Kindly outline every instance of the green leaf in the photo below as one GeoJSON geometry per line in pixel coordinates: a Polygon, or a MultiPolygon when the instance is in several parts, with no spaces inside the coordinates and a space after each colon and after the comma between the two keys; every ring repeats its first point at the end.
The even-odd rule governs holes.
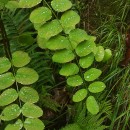
{"type": "MultiPolygon", "coordinates": [[[[73,30],[72,26],[73,27],[80,22],[80,16],[74,11],[70,10],[66,12],[61,16],[61,23],[64,29],[68,28],[66,29],[70,28],[71,29],[72,28],[73,30]]],[[[70,29],[69,31],[71,31],[70,29]]]]}
{"type": "Polygon", "coordinates": [[[97,52],[95,56],[95,60],[98,62],[101,62],[103,60],[104,56],[104,48],[102,46],[98,46],[97,48],[97,52]]]}
{"type": "Polygon", "coordinates": [[[45,7],[40,7],[31,12],[30,19],[31,22],[34,23],[44,23],[49,20],[51,19],[52,15],[51,10],[49,8],[45,7]]]}
{"type": "Polygon", "coordinates": [[[44,130],[45,126],[41,120],[37,119],[35,119],[27,118],[24,123],[24,128],[27,130],[44,130]]]}
{"type": "Polygon", "coordinates": [[[76,52],[78,56],[83,57],[81,56],[85,56],[89,54],[90,54],[90,53],[95,51],[95,46],[96,46],[94,42],[88,41],[84,41],[80,43],[76,48],[76,52]]]}
{"type": "Polygon", "coordinates": [[[21,51],[17,51],[13,53],[12,56],[12,62],[15,67],[22,67],[26,65],[30,62],[31,58],[29,57],[28,53],[21,51]]]}
{"type": "Polygon", "coordinates": [[[79,71],[79,70],[78,66],[74,63],[66,63],[68,64],[64,64],[61,69],[59,73],[61,74],[59,75],[68,76],[69,76],[77,74],[79,71]]]}
{"type": "Polygon", "coordinates": [[[12,73],[11,72],[7,72],[7,73],[0,75],[0,90],[6,89],[7,88],[11,86],[15,81],[15,79],[12,73]]]}
{"type": "Polygon", "coordinates": [[[1,119],[7,121],[8,121],[12,120],[16,118],[20,115],[21,111],[19,106],[16,104],[12,104],[8,106],[4,108],[4,109],[1,114],[1,119]]]}
{"type": "Polygon", "coordinates": [[[94,68],[92,68],[88,70],[84,73],[84,79],[87,81],[92,81],[96,79],[101,75],[102,71],[98,69],[94,68]]]}
{"type": "Polygon", "coordinates": [[[13,124],[8,124],[6,128],[4,129],[7,130],[21,130],[23,126],[23,124],[21,120],[19,119],[13,124]]]}
{"type": "Polygon", "coordinates": [[[0,2],[4,4],[8,3],[9,0],[0,0],[0,2]]]}
{"type": "Polygon", "coordinates": [[[5,6],[6,8],[13,11],[15,9],[19,8],[19,3],[16,1],[8,1],[8,2],[5,6]]]}
{"type": "Polygon", "coordinates": [[[18,94],[16,90],[12,88],[5,90],[0,96],[0,106],[3,106],[8,105],[13,102],[18,98],[18,94]]]}
{"type": "Polygon", "coordinates": [[[39,30],[42,26],[44,23],[35,23],[33,24],[35,29],[35,30],[39,30]]]}
{"type": "Polygon", "coordinates": [[[24,102],[35,103],[39,100],[39,96],[36,90],[30,87],[23,87],[20,89],[19,96],[20,100],[22,100],[24,102]]]}
{"type": "Polygon", "coordinates": [[[48,40],[46,44],[46,47],[51,50],[58,50],[68,48],[68,47],[70,43],[68,39],[66,37],[58,35],[58,36],[53,37],[48,40]]]}
{"type": "Polygon", "coordinates": [[[19,6],[22,8],[31,8],[39,4],[42,0],[20,0],[19,2],[19,6]]]}
{"type": "Polygon", "coordinates": [[[53,36],[57,35],[58,34],[62,31],[62,27],[59,21],[60,20],[54,19],[56,20],[52,20],[52,21],[45,24],[38,30],[38,35],[42,38],[48,39],[52,37],[53,36]]]}
{"type": "Polygon", "coordinates": [[[39,37],[39,34],[37,37],[37,43],[40,48],[44,49],[48,48],[46,46],[47,39],[39,37]]]}
{"type": "Polygon", "coordinates": [[[89,96],[86,101],[86,105],[89,112],[94,115],[98,113],[99,111],[99,106],[97,102],[93,96],[89,96]]]}
{"type": "Polygon", "coordinates": [[[73,30],[69,33],[69,36],[70,40],[74,41],[78,43],[82,42],[82,41],[90,39],[89,38],[89,37],[85,31],[81,29],[78,28],[73,30]]]}
{"type": "Polygon", "coordinates": [[[62,130],[82,130],[79,125],[75,123],[76,124],[69,124],[64,127],[65,128],[59,129],[62,130]]]}
{"type": "Polygon", "coordinates": [[[23,67],[23,68],[18,69],[16,75],[16,80],[19,84],[20,83],[24,85],[27,85],[35,83],[38,79],[39,77],[36,71],[33,69],[27,67],[23,67]]]}
{"type": "Polygon", "coordinates": [[[43,115],[43,112],[41,108],[31,103],[25,103],[22,108],[21,110],[23,115],[26,117],[33,118],[37,118],[43,115]]]}
{"type": "Polygon", "coordinates": [[[11,67],[11,64],[8,58],[4,57],[0,57],[0,74],[1,74],[8,71],[11,67]]]}
{"type": "Polygon", "coordinates": [[[106,86],[103,82],[97,81],[98,82],[94,82],[89,85],[88,90],[93,93],[97,93],[103,91],[106,87],[106,86]]]}
{"type": "Polygon", "coordinates": [[[54,10],[58,12],[63,12],[71,8],[72,4],[69,0],[52,0],[51,5],[54,10]]]}
{"type": "Polygon", "coordinates": [[[86,99],[87,94],[87,90],[85,89],[81,89],[77,91],[73,96],[72,100],[75,102],[79,102],[82,101],[85,97],[86,99]]]}
{"type": "Polygon", "coordinates": [[[64,63],[72,61],[75,57],[75,56],[71,50],[67,50],[66,49],[62,50],[55,52],[52,58],[53,61],[59,63],[64,63]]]}
{"type": "Polygon", "coordinates": [[[67,78],[67,83],[69,86],[73,86],[73,87],[81,85],[83,82],[82,78],[78,75],[74,75],[67,78]]]}
{"type": "Polygon", "coordinates": [[[79,63],[82,68],[87,68],[91,66],[94,60],[94,55],[95,54],[91,53],[90,54],[84,57],[82,57],[79,59],[79,63]]]}
{"type": "Polygon", "coordinates": [[[33,36],[32,38],[31,34],[23,34],[19,36],[17,40],[20,45],[23,46],[31,45],[35,42],[33,36]]]}
{"type": "Polygon", "coordinates": [[[112,54],[111,50],[109,49],[105,49],[105,54],[104,55],[103,62],[105,62],[109,60],[111,58],[112,54]]]}

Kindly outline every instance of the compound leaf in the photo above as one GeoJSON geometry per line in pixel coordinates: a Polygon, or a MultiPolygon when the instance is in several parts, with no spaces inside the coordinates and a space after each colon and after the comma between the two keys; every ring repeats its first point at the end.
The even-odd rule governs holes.
{"type": "Polygon", "coordinates": [[[98,69],[94,68],[92,68],[88,70],[84,73],[84,79],[87,81],[92,81],[96,79],[101,75],[102,71],[98,69]]]}
{"type": "Polygon", "coordinates": [[[4,57],[0,57],[0,74],[1,74],[8,71],[11,67],[11,64],[8,58],[4,57]]]}
{"type": "Polygon", "coordinates": [[[16,75],[16,80],[17,82],[22,84],[25,85],[29,85],[35,83],[38,79],[39,77],[36,71],[33,69],[27,67],[23,67],[23,68],[18,69],[16,75]]]}
{"type": "Polygon", "coordinates": [[[61,69],[59,73],[61,74],[59,75],[68,76],[69,76],[77,74],[79,71],[79,70],[78,66],[74,63],[66,63],[68,64],[64,64],[61,69]]]}
{"type": "Polygon", "coordinates": [[[93,93],[95,93],[102,92],[106,87],[106,86],[103,82],[97,81],[98,82],[94,82],[89,85],[88,90],[93,93]]]}
{"type": "Polygon", "coordinates": [[[9,104],[13,102],[18,98],[18,94],[16,90],[12,88],[5,90],[0,96],[0,106],[4,106],[9,104]]]}
{"type": "Polygon", "coordinates": [[[15,81],[15,79],[12,73],[10,72],[6,72],[8,73],[5,73],[1,75],[0,76],[0,90],[6,89],[7,88],[11,86],[15,81]]]}
{"type": "Polygon", "coordinates": [[[51,10],[49,8],[45,7],[40,7],[38,8],[33,11],[32,12],[30,16],[30,21],[33,23],[44,23],[49,20],[51,19],[52,15],[51,10]]]}
{"type": "Polygon", "coordinates": [[[75,102],[79,102],[82,101],[85,97],[86,99],[87,94],[87,90],[85,89],[81,89],[77,91],[73,96],[72,100],[75,102]]]}
{"type": "Polygon", "coordinates": [[[30,87],[25,87],[25,86],[21,88],[19,94],[20,101],[21,100],[24,102],[35,103],[39,100],[39,96],[36,90],[30,87]]]}

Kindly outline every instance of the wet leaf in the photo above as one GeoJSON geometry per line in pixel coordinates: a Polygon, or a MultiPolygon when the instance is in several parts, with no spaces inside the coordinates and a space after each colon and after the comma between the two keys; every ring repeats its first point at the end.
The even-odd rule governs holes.
{"type": "Polygon", "coordinates": [[[63,12],[71,8],[72,4],[71,1],[67,0],[52,0],[51,5],[54,10],[58,12],[63,12]]]}
{"type": "Polygon", "coordinates": [[[33,69],[27,67],[23,67],[23,68],[18,69],[16,75],[16,80],[17,82],[22,84],[25,85],[29,85],[35,83],[38,79],[39,77],[36,71],[33,69]]]}
{"type": "Polygon", "coordinates": [[[22,67],[26,65],[30,62],[31,58],[29,57],[28,53],[21,51],[17,51],[13,53],[12,56],[12,64],[16,67],[22,67]]]}
{"type": "Polygon", "coordinates": [[[12,73],[11,72],[7,72],[7,73],[0,75],[0,90],[6,89],[7,88],[11,86],[15,81],[15,79],[12,73]]]}
{"type": "Polygon", "coordinates": [[[85,97],[86,99],[87,94],[87,90],[85,89],[81,89],[77,91],[73,96],[72,100],[75,102],[79,102],[82,101],[85,97]]]}
{"type": "Polygon", "coordinates": [[[91,66],[94,60],[94,55],[95,54],[91,53],[90,54],[84,57],[82,57],[79,59],[79,63],[82,68],[87,68],[91,66]]]}
{"type": "Polygon", "coordinates": [[[111,58],[112,54],[111,50],[109,49],[105,49],[105,54],[104,55],[103,62],[105,62],[109,60],[111,58]]]}
{"type": "Polygon", "coordinates": [[[98,82],[94,82],[89,85],[88,90],[93,93],[95,93],[102,92],[106,87],[106,86],[103,82],[97,81],[98,82]]]}
{"type": "Polygon", "coordinates": [[[48,40],[46,44],[47,48],[51,50],[58,50],[68,48],[68,47],[70,43],[68,39],[66,37],[58,35],[58,36],[53,37],[48,40]]]}
{"type": "Polygon", "coordinates": [[[66,63],[72,61],[75,57],[75,56],[71,50],[67,50],[66,49],[62,50],[55,52],[52,58],[53,62],[62,63],[66,63]]]}
{"type": "Polygon", "coordinates": [[[102,46],[98,46],[97,48],[97,52],[95,56],[95,60],[98,62],[101,62],[103,60],[104,56],[104,48],[102,46]]]}
{"type": "MultiPolygon", "coordinates": [[[[71,27],[76,27],[74,26],[80,22],[80,17],[75,11],[69,10],[70,11],[66,11],[61,17],[61,23],[64,29],[69,29],[67,28],[74,29],[71,27]]],[[[70,29],[69,31],[71,31],[70,29]]]]}
{"type": "Polygon", "coordinates": [[[11,64],[8,58],[4,57],[0,57],[0,74],[1,74],[8,71],[11,67],[11,64]]]}
{"type": "Polygon", "coordinates": [[[30,87],[25,87],[25,86],[21,88],[19,94],[20,101],[21,100],[24,102],[35,103],[39,100],[39,96],[36,90],[30,87]]]}
{"type": "Polygon", "coordinates": [[[21,113],[20,108],[17,104],[12,104],[8,106],[4,108],[4,109],[1,114],[1,119],[7,121],[13,120],[13,119],[17,118],[20,114],[21,113]]]}
{"type": "Polygon", "coordinates": [[[31,22],[34,23],[44,23],[49,20],[51,19],[52,15],[51,10],[49,8],[45,7],[40,7],[31,12],[30,19],[31,22]]]}
{"type": "Polygon", "coordinates": [[[48,39],[52,37],[53,36],[57,35],[58,34],[62,31],[62,27],[59,21],[60,20],[54,19],[56,20],[52,20],[52,21],[45,24],[38,30],[38,35],[42,38],[48,39]]]}
{"type": "Polygon", "coordinates": [[[23,115],[26,117],[33,118],[37,118],[43,115],[43,112],[41,108],[31,103],[25,103],[22,108],[21,110],[23,115]]]}
{"type": "Polygon", "coordinates": [[[44,130],[45,126],[41,120],[37,119],[35,119],[27,118],[24,123],[24,128],[27,130],[44,130]]]}
{"type": "Polygon", "coordinates": [[[98,113],[99,111],[99,106],[97,102],[93,96],[89,96],[86,101],[86,105],[89,112],[94,115],[98,113]]]}
{"type": "Polygon", "coordinates": [[[47,39],[39,37],[39,34],[37,37],[37,43],[40,48],[44,49],[48,48],[46,46],[47,39]]]}
{"type": "Polygon", "coordinates": [[[78,28],[73,30],[69,33],[69,36],[70,40],[75,41],[73,42],[79,43],[85,40],[88,40],[89,38],[89,37],[85,31],[81,29],[78,28]]]}
{"type": "Polygon", "coordinates": [[[90,53],[95,51],[95,46],[96,46],[94,42],[88,41],[84,41],[80,43],[76,48],[76,52],[78,56],[82,57],[87,55],[90,54],[90,53]]]}
{"type": "Polygon", "coordinates": [[[73,86],[73,87],[81,85],[83,82],[82,78],[78,75],[74,75],[67,78],[67,83],[69,86],[73,86]]]}
{"type": "Polygon", "coordinates": [[[87,81],[92,81],[96,79],[101,75],[102,71],[98,69],[94,68],[92,68],[88,70],[84,73],[84,79],[87,81]]]}
{"type": "Polygon", "coordinates": [[[13,102],[18,98],[18,94],[16,90],[12,88],[8,89],[6,89],[0,96],[0,106],[3,106],[8,105],[13,102]]]}
{"type": "Polygon", "coordinates": [[[22,8],[31,8],[39,4],[42,0],[20,0],[19,2],[19,6],[22,8]]]}
{"type": "Polygon", "coordinates": [[[68,76],[69,76],[77,74],[79,71],[79,70],[78,66],[74,63],[66,63],[68,64],[64,64],[61,69],[59,73],[61,74],[59,75],[68,76]]]}
{"type": "Polygon", "coordinates": [[[23,126],[23,124],[21,120],[19,119],[13,124],[8,124],[6,128],[4,129],[7,130],[21,130],[23,126]]]}

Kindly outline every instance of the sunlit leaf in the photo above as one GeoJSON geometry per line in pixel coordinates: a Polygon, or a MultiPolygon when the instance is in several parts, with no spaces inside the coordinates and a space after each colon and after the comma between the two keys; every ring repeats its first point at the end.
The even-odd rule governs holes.
{"type": "Polygon", "coordinates": [[[62,50],[55,52],[52,58],[53,61],[59,63],[66,63],[72,61],[75,57],[75,56],[71,50],[67,50],[66,49],[62,50]]]}
{"type": "Polygon", "coordinates": [[[69,33],[69,37],[71,40],[76,42],[79,43],[85,40],[88,40],[89,38],[89,37],[85,31],[81,29],[78,28],[73,30],[69,33]]]}
{"type": "Polygon", "coordinates": [[[13,120],[13,119],[17,118],[20,114],[21,113],[20,108],[17,104],[12,104],[8,106],[4,108],[4,109],[1,114],[1,119],[7,121],[13,120]]]}
{"type": "Polygon", "coordinates": [[[16,75],[16,81],[19,83],[24,84],[22,85],[27,85],[35,83],[38,79],[39,77],[36,71],[32,69],[27,67],[23,67],[23,68],[18,69],[16,75]]]}
{"type": "Polygon", "coordinates": [[[53,36],[57,35],[58,34],[62,31],[62,27],[59,21],[60,20],[54,19],[56,20],[52,20],[52,21],[45,24],[38,30],[38,35],[42,38],[48,39],[52,37],[53,36]]]}
{"type": "Polygon", "coordinates": [[[53,37],[48,40],[46,44],[47,48],[51,50],[58,50],[68,48],[68,47],[70,43],[68,39],[66,37],[58,35],[58,36],[53,37]]]}
{"type": "Polygon", "coordinates": [[[94,115],[98,113],[99,111],[99,106],[97,102],[93,96],[89,96],[86,101],[87,110],[92,114],[94,115]]]}
{"type": "Polygon", "coordinates": [[[98,46],[97,48],[97,52],[95,56],[95,60],[98,62],[101,62],[103,60],[104,56],[104,48],[102,46],[98,46]]]}
{"type": "Polygon", "coordinates": [[[74,75],[67,78],[67,83],[69,86],[73,86],[73,87],[81,85],[83,82],[82,78],[78,75],[74,75]]]}
{"type": "Polygon", "coordinates": [[[21,120],[19,119],[13,124],[8,124],[5,129],[6,130],[21,130],[23,126],[23,124],[21,120]]]}
{"type": "Polygon", "coordinates": [[[88,70],[84,73],[84,77],[86,81],[92,81],[96,79],[101,75],[102,71],[98,69],[94,68],[92,68],[88,70]]]}
{"type": "Polygon", "coordinates": [[[81,89],[77,91],[73,96],[72,100],[75,102],[79,102],[83,100],[87,95],[87,90],[85,89],[81,89]]]}
{"type": "Polygon", "coordinates": [[[91,53],[90,54],[84,57],[82,57],[79,59],[79,63],[82,68],[87,68],[91,66],[94,60],[94,55],[95,54],[91,53]]]}
{"type": "Polygon", "coordinates": [[[39,4],[42,0],[20,0],[19,3],[20,7],[23,8],[31,8],[39,4]]]}
{"type": "Polygon", "coordinates": [[[105,54],[104,55],[103,62],[105,62],[109,60],[111,58],[112,54],[111,50],[109,49],[105,49],[105,54]]]}
{"type": "Polygon", "coordinates": [[[74,123],[75,124],[68,124],[63,128],[60,130],[82,130],[78,124],[74,123]]]}
{"type": "MultiPolygon", "coordinates": [[[[67,28],[67,29],[71,27],[73,30],[72,26],[73,27],[77,24],[78,24],[80,20],[80,16],[74,11],[71,10],[67,11],[61,16],[61,23],[64,29],[67,28]]],[[[70,31],[71,31],[71,30],[70,29],[70,31]]]]}
{"type": "Polygon", "coordinates": [[[95,46],[96,46],[94,42],[88,41],[84,41],[79,44],[78,45],[76,48],[76,52],[78,56],[83,57],[81,56],[85,56],[89,54],[90,54],[90,53],[95,51],[95,46]]]}
{"type": "Polygon", "coordinates": [[[7,71],[11,68],[11,64],[8,58],[4,57],[0,57],[0,74],[1,74],[7,71]]]}
{"type": "Polygon", "coordinates": [[[93,93],[95,93],[102,92],[106,87],[106,86],[103,82],[97,81],[98,82],[94,82],[89,85],[88,90],[93,93]]]}
{"type": "Polygon", "coordinates": [[[45,7],[40,7],[31,12],[30,19],[31,22],[34,23],[44,23],[49,20],[51,19],[52,15],[51,10],[49,8],[45,7]]]}
{"type": "Polygon", "coordinates": [[[20,89],[19,96],[20,100],[22,100],[24,102],[35,103],[39,100],[39,96],[36,90],[30,87],[23,87],[20,89]]]}
{"type": "Polygon", "coordinates": [[[18,1],[8,1],[8,2],[5,6],[6,8],[12,10],[13,11],[15,9],[19,8],[19,4],[18,1]]]}
{"type": "Polygon", "coordinates": [[[78,66],[74,63],[66,63],[68,64],[64,64],[59,72],[61,74],[59,75],[67,76],[74,75],[78,73],[79,71],[79,70],[78,66]]]}
{"type": "Polygon", "coordinates": [[[71,8],[72,4],[71,1],[67,0],[52,0],[51,5],[54,10],[58,12],[63,12],[71,8]]]}
{"type": "Polygon", "coordinates": [[[21,51],[17,51],[13,53],[12,56],[12,62],[15,67],[22,67],[26,65],[30,62],[31,58],[29,57],[28,53],[21,51]]]}
{"type": "Polygon", "coordinates": [[[45,126],[41,120],[37,119],[35,119],[27,118],[24,123],[24,128],[27,130],[44,130],[45,126]]]}
{"type": "Polygon", "coordinates": [[[4,106],[9,104],[13,102],[18,98],[18,94],[16,90],[12,88],[5,90],[0,96],[0,106],[4,106]]]}
{"type": "Polygon", "coordinates": [[[33,118],[37,118],[43,115],[43,112],[41,108],[31,103],[25,103],[22,108],[21,110],[23,115],[26,117],[33,118]]]}
{"type": "Polygon", "coordinates": [[[0,75],[0,90],[6,89],[7,88],[11,86],[15,81],[15,79],[12,73],[10,72],[0,75]]]}

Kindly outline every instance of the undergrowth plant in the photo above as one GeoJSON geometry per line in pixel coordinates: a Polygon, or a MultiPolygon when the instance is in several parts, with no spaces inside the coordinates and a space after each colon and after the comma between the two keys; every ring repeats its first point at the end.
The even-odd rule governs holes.
{"type": "MultiPolygon", "coordinates": [[[[33,24],[38,33],[37,38],[37,42],[39,47],[46,50],[47,49],[53,52],[52,61],[57,63],[62,64],[62,68],[59,70],[59,74],[66,77],[66,81],[68,86],[74,88],[74,93],[72,98],[73,102],[78,102],[85,101],[86,107],[89,112],[94,115],[98,113],[100,108],[98,102],[96,101],[95,94],[103,91],[107,87],[103,82],[99,80],[100,75],[102,74],[102,70],[90,66],[95,62],[106,62],[111,56],[111,51],[108,49],[104,49],[103,46],[97,45],[95,41],[96,37],[89,35],[83,30],[79,28],[76,28],[76,26],[80,21],[80,17],[77,12],[76,12],[71,9],[72,5],[71,1],[67,0],[53,0],[50,2],[43,1],[43,6],[40,6],[42,1],[42,0],[20,0],[18,1],[8,1],[6,7],[10,9],[15,8],[31,8],[39,4],[39,6],[31,12],[30,16],[30,20],[33,24]]],[[[28,54],[22,51],[16,51],[7,58],[1,58],[0,63],[1,61],[1,91],[2,91],[0,100],[5,104],[0,106],[6,106],[1,113],[0,119],[6,121],[17,119],[17,121],[13,124],[8,124],[5,130],[19,129],[19,130],[23,127],[28,130],[40,130],[44,129],[44,124],[37,118],[43,115],[42,109],[35,105],[39,98],[37,91],[27,85],[32,84],[38,80],[38,74],[32,69],[24,66],[28,64],[30,60],[28,54]],[[6,86],[5,82],[10,84],[6,86]],[[6,89],[11,86],[13,88],[6,89]],[[15,101],[17,103],[12,103],[15,101]]],[[[75,125],[73,128],[79,127],[75,125]]],[[[25,37],[20,38],[24,39],[25,37]]]]}

